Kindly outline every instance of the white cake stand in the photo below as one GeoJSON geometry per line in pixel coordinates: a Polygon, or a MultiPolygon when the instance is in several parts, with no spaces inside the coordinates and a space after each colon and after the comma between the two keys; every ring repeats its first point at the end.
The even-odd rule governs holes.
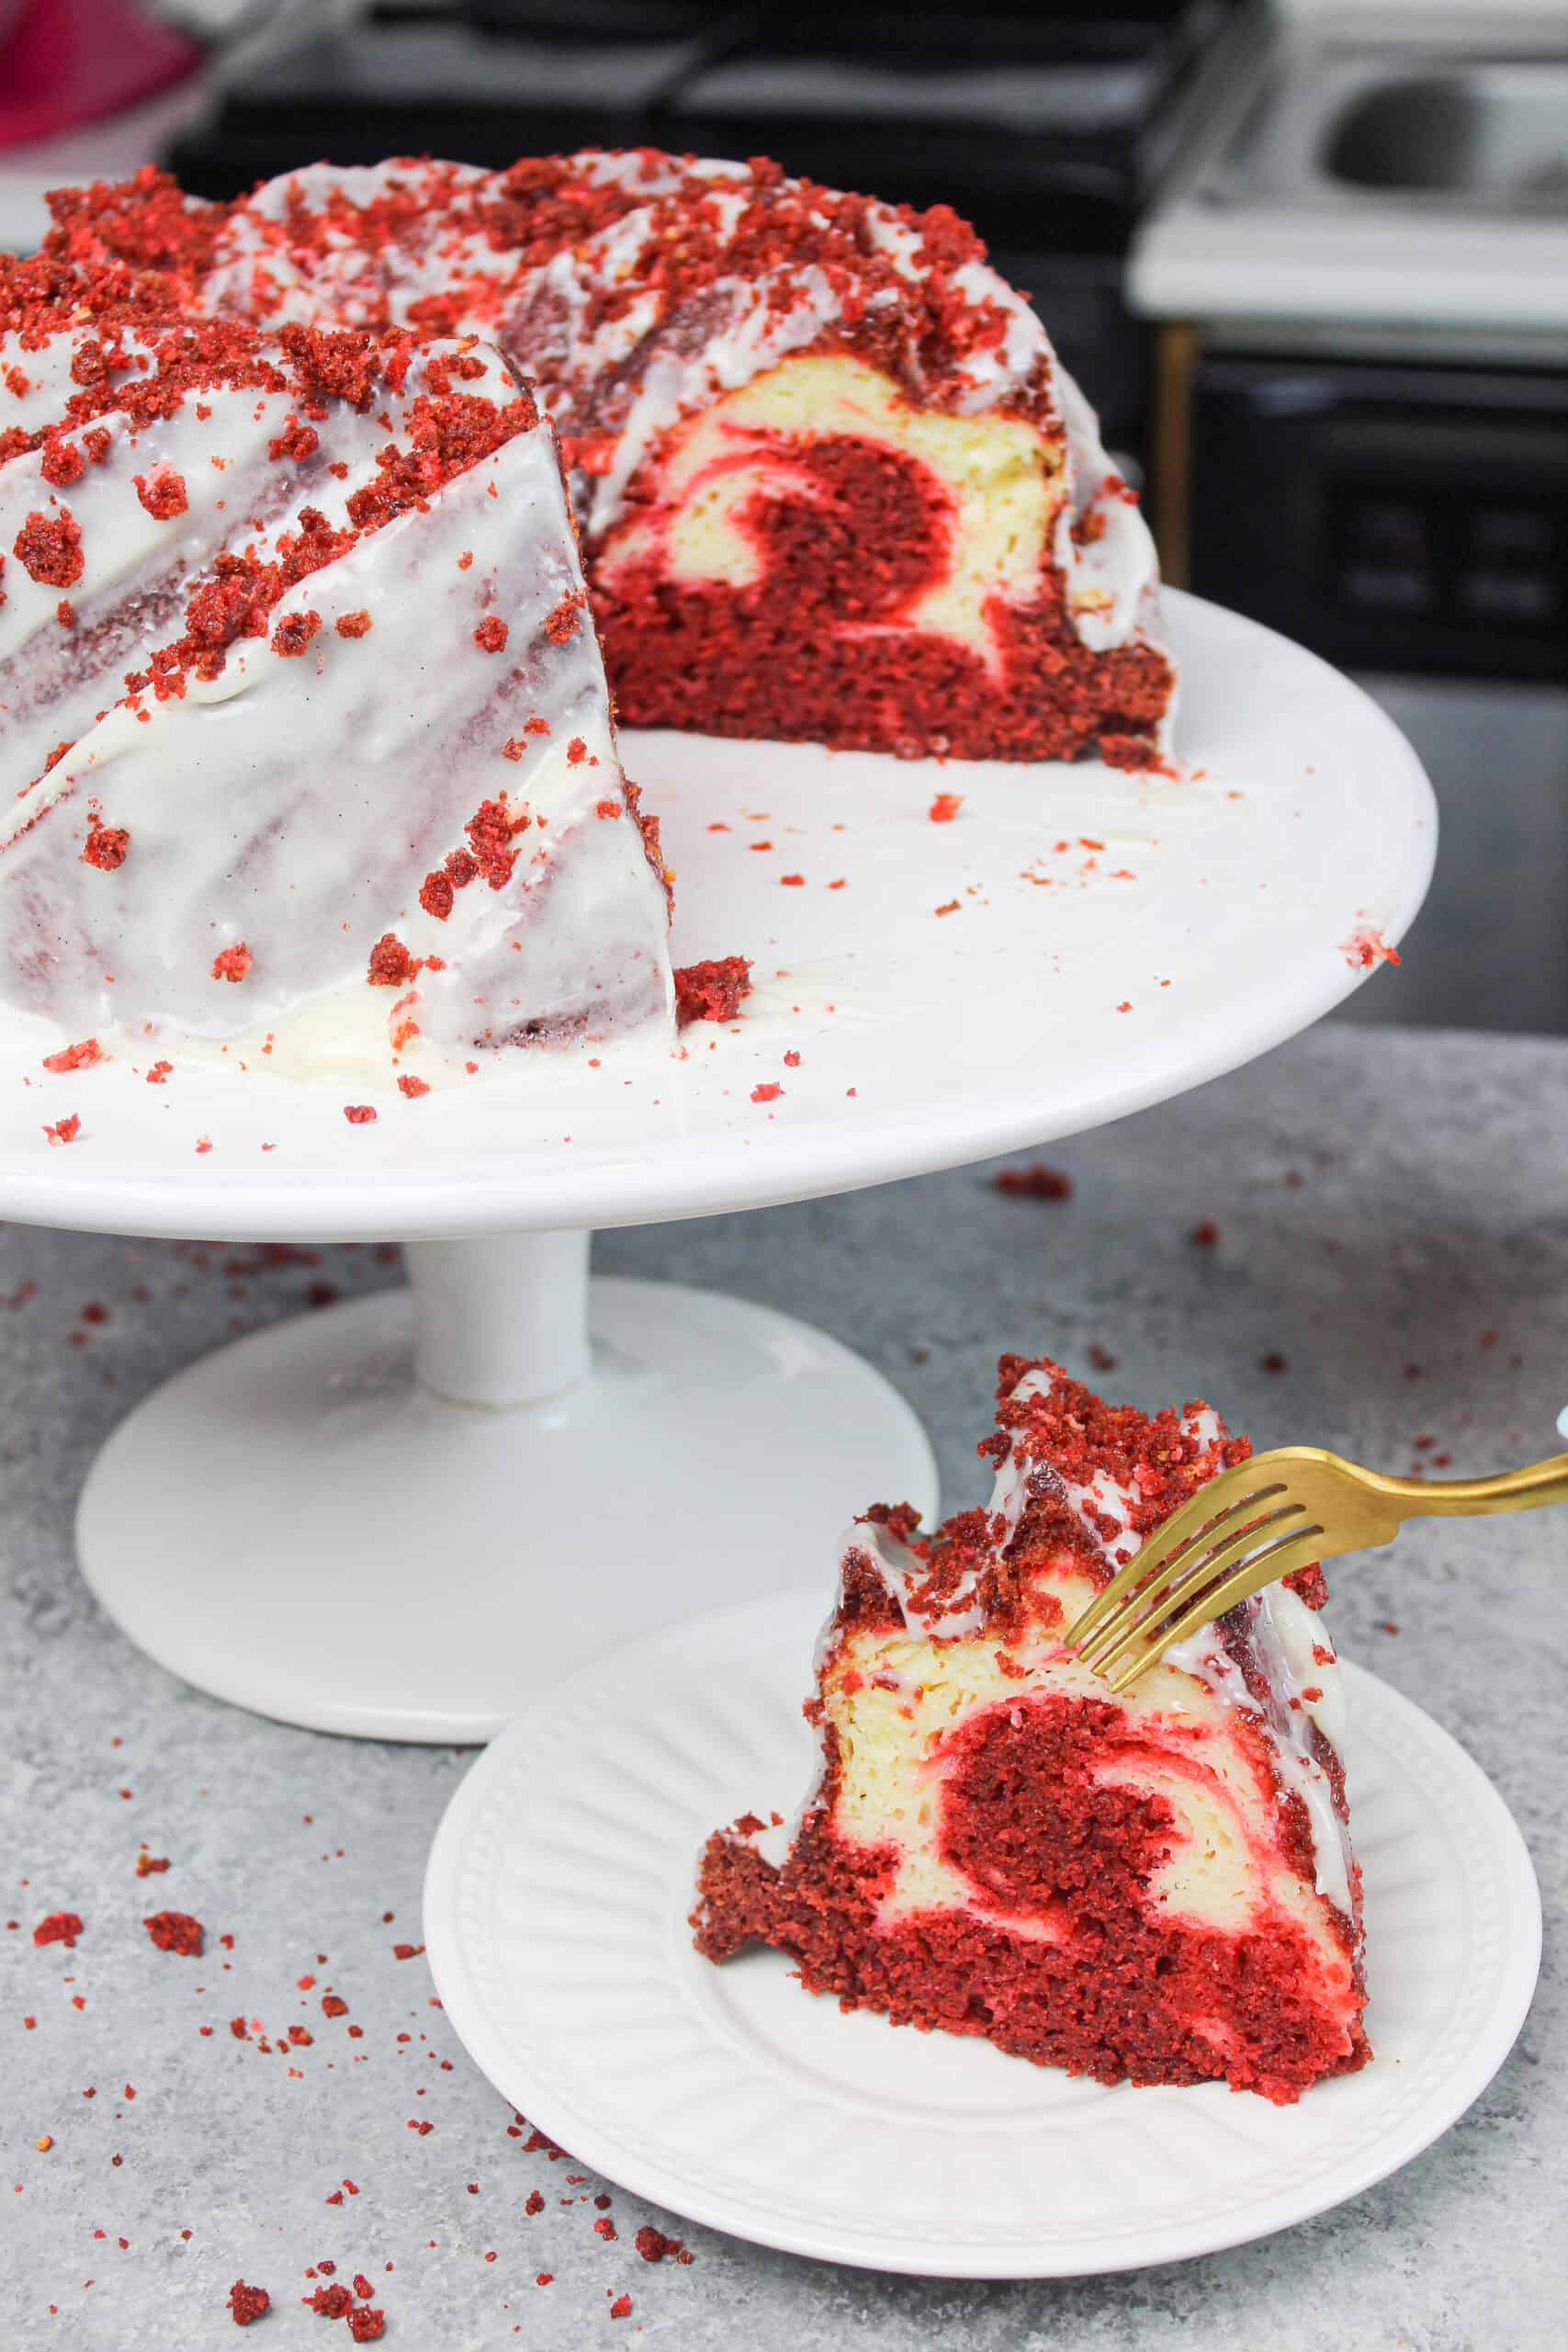
{"type": "Polygon", "coordinates": [[[627,736],[626,764],[649,786],[678,876],[677,961],[741,951],[754,958],[756,991],[734,1029],[693,1026],[682,1047],[528,1064],[513,1079],[421,1099],[192,1066],[155,1088],[122,1062],[60,1077],[42,1072],[37,1038],[0,1045],[0,1213],[16,1220],[130,1233],[288,1240],[402,1239],[412,1286],[254,1334],[179,1375],[136,1408],[100,1453],[82,1498],[77,1543],[89,1586],[133,1642],[207,1691],[313,1728],[434,1741],[480,1740],[606,1644],[810,1574],[850,1514],[878,1497],[935,1507],[931,1453],[908,1406],[857,1356],[786,1316],[675,1285],[587,1281],[588,1229],[760,1206],[876,1183],[1087,1129],[1232,1069],[1316,1019],[1365,977],[1352,943],[1400,938],[1427,887],[1437,835],[1431,790],[1409,746],[1366,696],[1310,655],[1235,616],[1172,594],[1168,626],[1184,675],[1179,778],[1127,776],[1097,767],[919,762],[669,735],[627,736]],[[61,1148],[42,1130],[74,1113],[82,1132],[61,1148]],[[953,821],[931,821],[937,793],[962,797],[953,821]],[[343,1104],[368,1099],[377,1122],[348,1125],[343,1104]]]}

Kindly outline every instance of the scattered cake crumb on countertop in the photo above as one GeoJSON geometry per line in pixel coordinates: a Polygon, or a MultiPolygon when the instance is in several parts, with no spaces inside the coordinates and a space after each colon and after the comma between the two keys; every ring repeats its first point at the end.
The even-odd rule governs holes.
{"type": "MultiPolygon", "coordinates": [[[[1545,1518],[1424,1523],[1393,1554],[1337,1566],[1329,1613],[1339,1652],[1410,1694],[1472,1753],[1517,1815],[1540,1868],[1548,1914],[1545,1972],[1524,2036],[1474,2109],[1417,2163],[1305,2229],[1157,2273],[992,2288],[884,2278],[756,2250],[625,2192],[502,2101],[467,2059],[434,1998],[419,1907],[428,1841],[469,1758],[462,1752],[311,1736],[208,1701],[146,1661],[96,1611],[71,1558],[72,1512],[85,1468],[110,1429],[154,1385],[231,1337],[400,1280],[391,1248],[141,1241],[0,1226],[0,1489],[12,1682],[0,1917],[0,2031],[6,2031],[6,2346],[203,2347],[248,2343],[558,2347],[643,2342],[689,2352],[898,2352],[939,2339],[947,2352],[1081,2344],[1085,2352],[1253,2352],[1269,2331],[1329,2352],[1457,2343],[1482,2329],[1499,2352],[1550,2352],[1568,2285],[1556,2184],[1568,2159],[1562,1702],[1541,1622],[1561,1597],[1562,1532],[1545,1518]]],[[[1556,1138],[1568,1130],[1568,1043],[1327,1023],[1202,1092],[1093,1133],[946,1174],[796,1206],[602,1236],[604,1271],[671,1277],[784,1306],[863,1351],[899,1385],[931,1428],[949,1498],[968,1499],[998,1348],[1048,1351],[1085,1378],[1113,1354],[1115,1396],[1219,1396],[1262,1445],[1304,1437],[1396,1470],[1455,1476],[1550,1453],[1568,1389],[1568,1241],[1556,1138]],[[1070,1164],[1071,1199],[1012,1197],[990,1180],[1070,1164]]]]}

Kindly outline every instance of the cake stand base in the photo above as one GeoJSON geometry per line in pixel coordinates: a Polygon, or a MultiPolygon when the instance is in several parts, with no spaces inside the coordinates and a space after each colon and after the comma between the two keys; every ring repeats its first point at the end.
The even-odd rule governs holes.
{"type": "Polygon", "coordinates": [[[133,1411],[99,1453],[81,1498],[76,1534],[83,1573],[101,1605],[136,1645],[200,1690],[263,1713],[317,1730],[426,1742],[486,1741],[538,1693],[628,1638],[716,1606],[829,1573],[834,1542],[855,1512],[875,1499],[908,1499],[930,1518],[936,1506],[935,1462],[914,1413],[881,1375],[838,1342],[781,1313],[694,1289],[629,1279],[588,1282],[586,1233],[408,1245],[412,1286],[290,1321],[240,1340],[176,1376],[133,1411]]]}

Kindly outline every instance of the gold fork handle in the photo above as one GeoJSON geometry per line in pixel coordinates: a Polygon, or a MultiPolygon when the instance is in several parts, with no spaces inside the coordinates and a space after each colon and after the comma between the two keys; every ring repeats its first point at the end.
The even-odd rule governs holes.
{"type": "Polygon", "coordinates": [[[1384,1498],[1397,1505],[1404,1517],[1487,1515],[1529,1510],[1557,1502],[1568,1502],[1568,1454],[1561,1454],[1511,1471],[1479,1479],[1432,1481],[1378,1477],[1378,1485],[1384,1498]]]}

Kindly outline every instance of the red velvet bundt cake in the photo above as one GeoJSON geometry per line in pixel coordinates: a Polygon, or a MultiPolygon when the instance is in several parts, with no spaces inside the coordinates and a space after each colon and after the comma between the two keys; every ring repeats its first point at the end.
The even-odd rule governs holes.
{"type": "Polygon", "coordinates": [[[1095,752],[1124,765],[1156,760],[1173,685],[1169,662],[1150,638],[1156,563],[1134,496],[1105,458],[1094,420],[1028,304],[988,266],[978,237],[945,207],[921,214],[787,177],[775,164],[708,162],[645,151],[527,159],[499,174],[430,160],[298,171],[230,205],[188,199],[163,175],[56,196],[53,252],[93,264],[118,258],[181,304],[265,328],[292,323],[479,334],[499,345],[563,435],[594,610],[621,715],[627,722],[888,750],[1034,761],[1095,752]]]}

